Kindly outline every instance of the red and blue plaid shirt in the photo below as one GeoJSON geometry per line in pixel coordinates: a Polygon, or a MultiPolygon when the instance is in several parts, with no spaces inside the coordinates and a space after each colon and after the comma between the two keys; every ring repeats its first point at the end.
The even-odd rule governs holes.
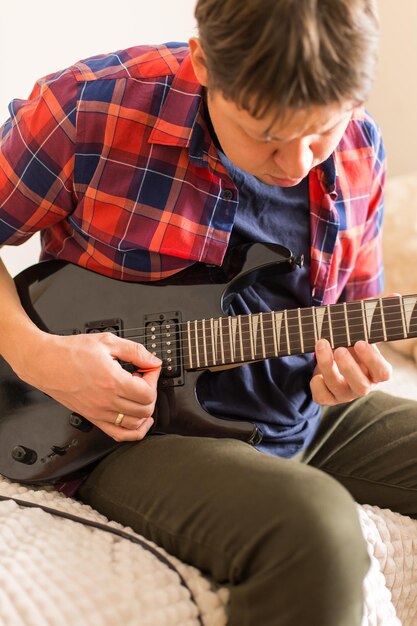
{"type": "MultiPolygon", "coordinates": [[[[170,44],[157,47],[138,47],[84,60],[65,70],[39,80],[27,101],[15,100],[10,105],[10,119],[2,126],[0,149],[0,244],[18,244],[41,230],[43,259],[60,258],[118,279],[135,281],[163,279],[197,261],[220,265],[227,248],[239,199],[238,191],[223,166],[205,120],[201,87],[194,74],[186,45],[170,44]]],[[[356,109],[343,137],[332,157],[309,173],[312,304],[330,303],[341,299],[359,299],[378,294],[382,289],[381,227],[385,157],[379,130],[365,110],[356,109]]],[[[60,486],[69,495],[74,494],[78,481],[60,486]]]]}
{"type": "MultiPolygon", "coordinates": [[[[119,279],[137,281],[165,278],[197,261],[220,265],[226,251],[238,202],[238,192],[222,164],[205,121],[201,87],[194,75],[187,46],[179,43],[153,47],[137,47],[84,60],[65,70],[39,80],[28,100],[14,100],[10,105],[10,118],[1,129],[0,160],[0,244],[18,244],[41,230],[42,259],[59,258],[119,279]]],[[[323,166],[314,167],[308,176],[311,216],[311,281],[314,304],[362,298],[378,294],[382,290],[381,227],[385,158],[380,132],[372,119],[363,109],[357,109],[333,155],[333,174],[323,166]]]]}

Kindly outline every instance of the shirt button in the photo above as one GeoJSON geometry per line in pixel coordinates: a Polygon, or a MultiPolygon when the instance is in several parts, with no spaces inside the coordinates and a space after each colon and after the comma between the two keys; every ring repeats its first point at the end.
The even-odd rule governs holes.
{"type": "Polygon", "coordinates": [[[222,193],[222,197],[223,199],[228,201],[232,200],[234,196],[233,191],[229,189],[225,189],[222,193]]]}

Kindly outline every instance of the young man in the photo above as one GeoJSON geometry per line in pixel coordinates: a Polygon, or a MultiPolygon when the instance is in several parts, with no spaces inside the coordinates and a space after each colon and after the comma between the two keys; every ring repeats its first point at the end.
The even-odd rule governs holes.
{"type": "MultiPolygon", "coordinates": [[[[200,36],[188,44],[135,48],[86,60],[40,81],[27,101],[12,102],[10,120],[3,126],[0,159],[0,243],[17,244],[41,230],[43,259],[60,258],[125,281],[164,279],[197,262],[220,266],[229,246],[257,241],[281,244],[306,257],[303,269],[250,286],[237,295],[230,306],[233,314],[368,298],[382,290],[380,235],[385,167],[383,145],[377,126],[362,107],[372,85],[377,47],[377,21],[372,0],[198,0],[196,10],[200,36]]],[[[121,368],[116,358],[146,369],[161,363],[141,345],[109,334],[54,336],[37,329],[24,312],[5,268],[1,276],[1,353],[21,378],[87,418],[117,441],[128,442],[100,462],[79,488],[76,495],[110,517],[133,528],[230,587],[229,625],[360,626],[362,611],[362,585],[369,563],[357,518],[354,499],[417,516],[415,404],[370,392],[374,384],[389,377],[390,367],[375,347],[359,340],[353,348],[333,350],[325,339],[317,342],[315,354],[274,359],[204,376],[198,390],[200,401],[212,414],[253,421],[264,436],[257,449],[234,439],[146,435],[153,423],[159,369],[134,377],[121,368]]]]}

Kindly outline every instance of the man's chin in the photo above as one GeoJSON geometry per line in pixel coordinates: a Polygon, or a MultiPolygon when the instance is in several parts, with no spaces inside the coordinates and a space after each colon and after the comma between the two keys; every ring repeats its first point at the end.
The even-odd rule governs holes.
{"type": "Polygon", "coordinates": [[[302,182],[303,178],[296,179],[292,179],[275,177],[268,174],[258,178],[264,183],[273,186],[288,187],[292,187],[297,185],[302,182]]]}

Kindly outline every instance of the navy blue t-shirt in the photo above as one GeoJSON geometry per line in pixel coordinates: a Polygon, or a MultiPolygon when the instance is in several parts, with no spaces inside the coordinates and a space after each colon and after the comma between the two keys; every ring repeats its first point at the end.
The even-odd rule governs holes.
{"type": "MultiPolygon", "coordinates": [[[[264,452],[283,457],[291,457],[308,445],[316,431],[320,416],[320,407],[312,400],[309,385],[314,367],[313,356],[310,354],[270,359],[224,371],[207,373],[200,377],[197,391],[200,401],[211,414],[255,422],[263,435],[263,441],[256,447],[264,452]]],[[[239,202],[231,238],[231,244],[254,242],[276,243],[287,247],[296,255],[304,254],[304,266],[294,271],[244,289],[233,301],[228,313],[233,315],[311,306],[311,290],[309,281],[310,259],[310,225],[308,179],[304,179],[298,186],[287,188],[267,185],[236,167],[220,152],[223,163],[239,190],[239,202]]]]}

